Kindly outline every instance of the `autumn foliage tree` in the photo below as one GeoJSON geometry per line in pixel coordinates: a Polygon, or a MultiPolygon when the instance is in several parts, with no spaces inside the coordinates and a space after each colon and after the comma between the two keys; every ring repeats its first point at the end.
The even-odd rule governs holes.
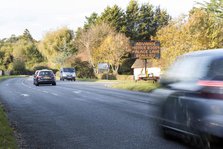
{"type": "Polygon", "coordinates": [[[118,71],[119,67],[123,60],[122,58],[128,53],[126,52],[130,52],[130,50],[129,39],[123,34],[114,32],[114,33],[107,36],[102,43],[96,50],[97,52],[94,53],[94,58],[99,62],[104,62],[108,63],[111,67],[114,74],[118,74],[118,71]]]}
{"type": "Polygon", "coordinates": [[[191,11],[188,18],[183,17],[177,20],[173,21],[168,25],[167,26],[162,28],[158,31],[156,39],[160,41],[162,46],[162,50],[161,52],[162,56],[160,63],[164,68],[169,66],[176,58],[176,57],[185,53],[200,50],[210,49],[221,48],[223,47],[223,22],[216,18],[213,14],[202,8],[195,8],[191,10],[191,11]]]}

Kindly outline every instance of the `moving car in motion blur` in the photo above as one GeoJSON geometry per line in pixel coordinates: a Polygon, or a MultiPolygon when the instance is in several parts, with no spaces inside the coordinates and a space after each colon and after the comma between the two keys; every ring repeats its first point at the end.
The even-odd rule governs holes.
{"type": "Polygon", "coordinates": [[[40,70],[36,71],[33,79],[35,85],[38,86],[40,85],[38,84],[51,84],[55,86],[56,85],[56,81],[55,76],[52,70],[42,69],[44,70],[40,70]]]}
{"type": "Polygon", "coordinates": [[[61,68],[60,71],[60,80],[64,81],[65,79],[68,80],[76,81],[76,73],[74,68],[61,68]]]}
{"type": "Polygon", "coordinates": [[[179,57],[173,65],[169,69],[161,78],[160,82],[161,86],[159,89],[153,91],[152,95],[161,101],[161,119],[160,124],[162,132],[164,136],[168,136],[172,134],[180,134],[186,141],[191,142],[198,147],[203,148],[211,148],[212,142],[223,138],[223,49],[218,49],[216,50],[210,50],[200,51],[189,53],[179,57]]]}

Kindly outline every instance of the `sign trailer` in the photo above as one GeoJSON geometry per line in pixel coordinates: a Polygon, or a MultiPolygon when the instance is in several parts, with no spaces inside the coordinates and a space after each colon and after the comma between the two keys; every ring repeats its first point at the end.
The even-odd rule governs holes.
{"type": "Polygon", "coordinates": [[[151,40],[153,41],[143,41],[133,42],[132,44],[132,48],[134,55],[135,58],[144,59],[145,61],[145,68],[146,76],[148,76],[146,66],[147,68],[147,59],[151,59],[152,57],[152,59],[157,58],[155,59],[160,59],[161,53],[160,42],[155,40],[151,40]]]}

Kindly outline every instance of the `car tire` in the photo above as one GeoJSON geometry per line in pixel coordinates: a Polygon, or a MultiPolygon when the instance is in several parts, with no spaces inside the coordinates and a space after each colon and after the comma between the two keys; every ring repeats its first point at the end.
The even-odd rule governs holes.
{"type": "Polygon", "coordinates": [[[76,78],[74,78],[73,81],[76,81],[76,78]]]}
{"type": "Polygon", "coordinates": [[[53,82],[52,85],[55,86],[56,86],[56,82],[53,82]]]}
{"type": "Polygon", "coordinates": [[[38,86],[39,86],[39,83],[37,81],[35,85],[38,86]]]}

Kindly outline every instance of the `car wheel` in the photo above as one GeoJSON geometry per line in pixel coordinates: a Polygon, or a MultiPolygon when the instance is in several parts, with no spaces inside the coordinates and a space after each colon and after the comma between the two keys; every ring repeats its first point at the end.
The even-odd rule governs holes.
{"type": "Polygon", "coordinates": [[[76,81],[76,78],[74,78],[73,81],[76,81]]]}
{"type": "Polygon", "coordinates": [[[37,81],[35,85],[38,86],[39,86],[39,83],[37,81]]]}
{"type": "Polygon", "coordinates": [[[53,82],[52,85],[55,86],[56,86],[56,82],[53,82]]]}

